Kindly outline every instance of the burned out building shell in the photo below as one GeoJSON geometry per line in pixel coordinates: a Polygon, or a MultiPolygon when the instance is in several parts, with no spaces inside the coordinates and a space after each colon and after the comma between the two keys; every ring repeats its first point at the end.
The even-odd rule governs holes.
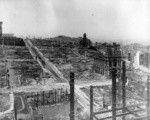
{"type": "Polygon", "coordinates": [[[112,76],[112,69],[115,68],[117,69],[117,76],[119,79],[121,72],[121,68],[122,56],[120,46],[119,44],[113,43],[113,45],[109,44],[106,44],[102,46],[102,49],[95,53],[94,57],[94,61],[93,70],[97,73],[99,73],[109,78],[113,77],[112,76]]]}

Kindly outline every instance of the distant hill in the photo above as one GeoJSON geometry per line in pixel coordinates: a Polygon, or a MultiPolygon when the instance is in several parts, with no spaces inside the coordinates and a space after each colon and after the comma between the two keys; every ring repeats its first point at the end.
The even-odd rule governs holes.
{"type": "MultiPolygon", "coordinates": [[[[37,46],[51,46],[53,44],[71,44],[79,46],[81,43],[81,41],[84,39],[81,37],[73,38],[66,36],[59,36],[57,37],[52,38],[40,39],[35,39],[34,45],[35,44],[37,46]]],[[[87,38],[87,41],[91,41],[91,40],[87,38]]]]}
{"type": "Polygon", "coordinates": [[[45,40],[55,41],[61,43],[71,43],[69,42],[77,43],[81,43],[79,42],[83,39],[81,38],[83,37],[73,38],[66,36],[57,36],[59,37],[50,38],[45,40]]]}

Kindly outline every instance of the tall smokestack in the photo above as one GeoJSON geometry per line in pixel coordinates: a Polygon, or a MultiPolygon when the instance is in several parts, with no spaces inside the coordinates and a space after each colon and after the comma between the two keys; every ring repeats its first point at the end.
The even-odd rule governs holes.
{"type": "Polygon", "coordinates": [[[2,38],[2,32],[3,34],[2,30],[2,26],[3,22],[0,22],[0,43],[3,44],[4,42],[2,38]]]}
{"type": "Polygon", "coordinates": [[[147,49],[147,51],[150,52],[150,46],[148,44],[147,49]]]}
{"type": "Polygon", "coordinates": [[[83,36],[83,42],[82,43],[83,47],[87,47],[87,40],[86,33],[84,33],[83,36]]]}
{"type": "Polygon", "coordinates": [[[0,22],[0,39],[2,36],[2,26],[3,22],[0,22]]]}
{"type": "Polygon", "coordinates": [[[87,39],[86,34],[85,32],[83,35],[83,39],[86,40],[87,39]]]}

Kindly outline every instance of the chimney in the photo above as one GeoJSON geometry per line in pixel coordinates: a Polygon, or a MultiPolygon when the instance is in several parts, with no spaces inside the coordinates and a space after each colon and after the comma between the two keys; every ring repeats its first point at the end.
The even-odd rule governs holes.
{"type": "Polygon", "coordinates": [[[83,36],[82,45],[83,47],[87,47],[87,39],[86,41],[87,37],[86,39],[86,33],[84,33],[83,36]]]}
{"type": "Polygon", "coordinates": [[[83,39],[86,40],[87,38],[86,37],[86,33],[83,34],[83,39]]]}
{"type": "Polygon", "coordinates": [[[148,44],[147,49],[147,51],[150,52],[150,46],[148,44]]]}
{"type": "Polygon", "coordinates": [[[3,22],[0,22],[0,37],[2,37],[2,26],[3,22]]]}

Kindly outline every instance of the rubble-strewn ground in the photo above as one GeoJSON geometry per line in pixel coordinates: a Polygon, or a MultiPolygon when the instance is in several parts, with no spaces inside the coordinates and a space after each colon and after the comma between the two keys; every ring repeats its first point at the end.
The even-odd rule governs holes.
{"type": "MultiPolygon", "coordinates": [[[[89,85],[95,84],[100,85],[104,83],[112,82],[105,77],[101,75],[94,72],[92,68],[94,62],[92,58],[86,57],[80,54],[80,47],[71,44],[67,45],[63,44],[64,45],[56,45],[52,46],[48,41],[38,41],[32,41],[33,44],[37,46],[44,56],[50,60],[62,73],[65,78],[69,81],[69,76],[71,71],[75,73],[75,81],[76,85],[79,85],[83,92],[89,97],[89,85]]],[[[36,60],[33,59],[27,47],[5,46],[5,54],[7,58],[7,66],[9,70],[10,78],[10,83],[12,87],[14,83],[19,88],[13,89],[15,93],[16,92],[29,92],[47,90],[51,88],[59,88],[56,85],[57,80],[55,79],[53,75],[46,74],[46,72],[44,76],[42,69],[36,60]]],[[[126,101],[127,105],[135,104],[141,102],[145,101],[139,93],[139,85],[142,92],[142,88],[141,86],[145,84],[146,79],[145,74],[137,70],[135,71],[131,71],[127,72],[127,76],[129,80],[129,84],[126,88],[126,101]]],[[[47,107],[40,107],[41,113],[45,114],[45,120],[47,120],[51,118],[56,119],[69,119],[69,114],[68,104],[61,104],[57,106],[47,107]]],[[[111,96],[112,91],[110,86],[103,87],[94,89],[94,102],[99,105],[99,110],[106,110],[102,107],[104,98],[107,105],[111,105],[111,100],[112,94],[111,96]]],[[[5,71],[4,56],[3,51],[1,46],[0,48],[0,76],[1,81],[5,79],[5,71]]],[[[0,110],[7,109],[9,106],[9,99],[4,96],[0,96],[0,103],[2,106],[0,110]]],[[[117,94],[117,106],[120,106],[121,96],[120,94],[117,94]]],[[[109,115],[104,114],[99,117],[105,117],[109,115]]],[[[134,116],[129,116],[130,118],[134,116]]],[[[142,93],[141,91],[142,95],[145,95],[142,93]]]]}
{"type": "Polygon", "coordinates": [[[21,47],[8,46],[7,49],[7,59],[10,66],[9,70],[13,70],[13,73],[17,82],[17,84],[25,86],[27,85],[36,84],[36,83],[41,76],[42,78],[42,70],[40,66],[37,62],[38,61],[33,60],[33,59],[29,51],[26,47],[21,46],[21,47]]]}
{"type": "MultiPolygon", "coordinates": [[[[41,40],[37,41],[34,41],[33,44],[36,45],[43,54],[46,57],[53,63],[54,63],[63,74],[65,78],[69,79],[69,75],[70,71],[74,71],[75,73],[75,77],[77,85],[79,83],[85,83],[85,81],[94,81],[92,82],[101,81],[108,81],[106,78],[98,74],[94,73],[92,69],[93,63],[93,59],[85,57],[80,57],[83,56],[79,53],[80,49],[79,51],[80,48],[76,49],[74,49],[70,47],[64,47],[60,45],[61,46],[54,47],[47,41],[39,41],[41,40]],[[44,43],[43,47],[41,43],[42,43],[43,42],[44,43]],[[50,45],[46,47],[46,43],[47,42],[47,45],[50,45]]],[[[106,104],[111,105],[111,97],[112,97],[111,93],[111,88],[107,89],[101,90],[103,89],[96,89],[94,92],[94,100],[104,111],[103,106],[103,97],[105,98],[106,104]]],[[[126,101],[127,105],[130,105],[135,104],[140,102],[144,102],[145,100],[140,97],[142,96],[139,96],[139,91],[133,91],[131,86],[128,86],[126,92],[126,101]]],[[[129,83],[131,83],[131,79],[143,79],[144,75],[140,74],[138,76],[138,71],[133,71],[135,72],[128,72],[127,75],[129,77],[130,81],[129,83]]],[[[118,94],[117,97],[118,104],[116,105],[119,107],[121,103],[121,95],[118,94]]],[[[89,87],[88,89],[87,87],[82,89],[87,95],[88,97],[89,95],[89,87]]],[[[133,83],[132,81],[133,87],[138,87],[138,85],[133,83]]],[[[129,115],[129,118],[134,117],[131,115],[129,115]]],[[[136,81],[137,80],[134,80],[136,84],[136,81]]],[[[104,114],[105,118],[107,115],[105,116],[104,114]]],[[[140,83],[139,86],[141,85],[140,83]]]]}
{"type": "Polygon", "coordinates": [[[0,97],[0,112],[8,110],[10,107],[10,101],[9,94],[1,94],[0,97]]]}
{"type": "MultiPolygon", "coordinates": [[[[58,68],[63,74],[66,79],[69,79],[69,74],[71,70],[73,73],[74,71],[76,80],[94,80],[99,80],[100,78],[98,74],[94,73],[92,73],[92,69],[94,60],[92,58],[88,58],[78,53],[79,49],[68,47],[60,47],[62,46],[56,47],[49,47],[45,45],[43,47],[42,44],[39,44],[34,41],[33,44],[37,45],[38,49],[41,51],[44,56],[44,57],[48,58],[51,62],[57,66],[58,68]]],[[[44,45],[46,41],[47,42],[49,42],[45,40],[44,45]]]]}

